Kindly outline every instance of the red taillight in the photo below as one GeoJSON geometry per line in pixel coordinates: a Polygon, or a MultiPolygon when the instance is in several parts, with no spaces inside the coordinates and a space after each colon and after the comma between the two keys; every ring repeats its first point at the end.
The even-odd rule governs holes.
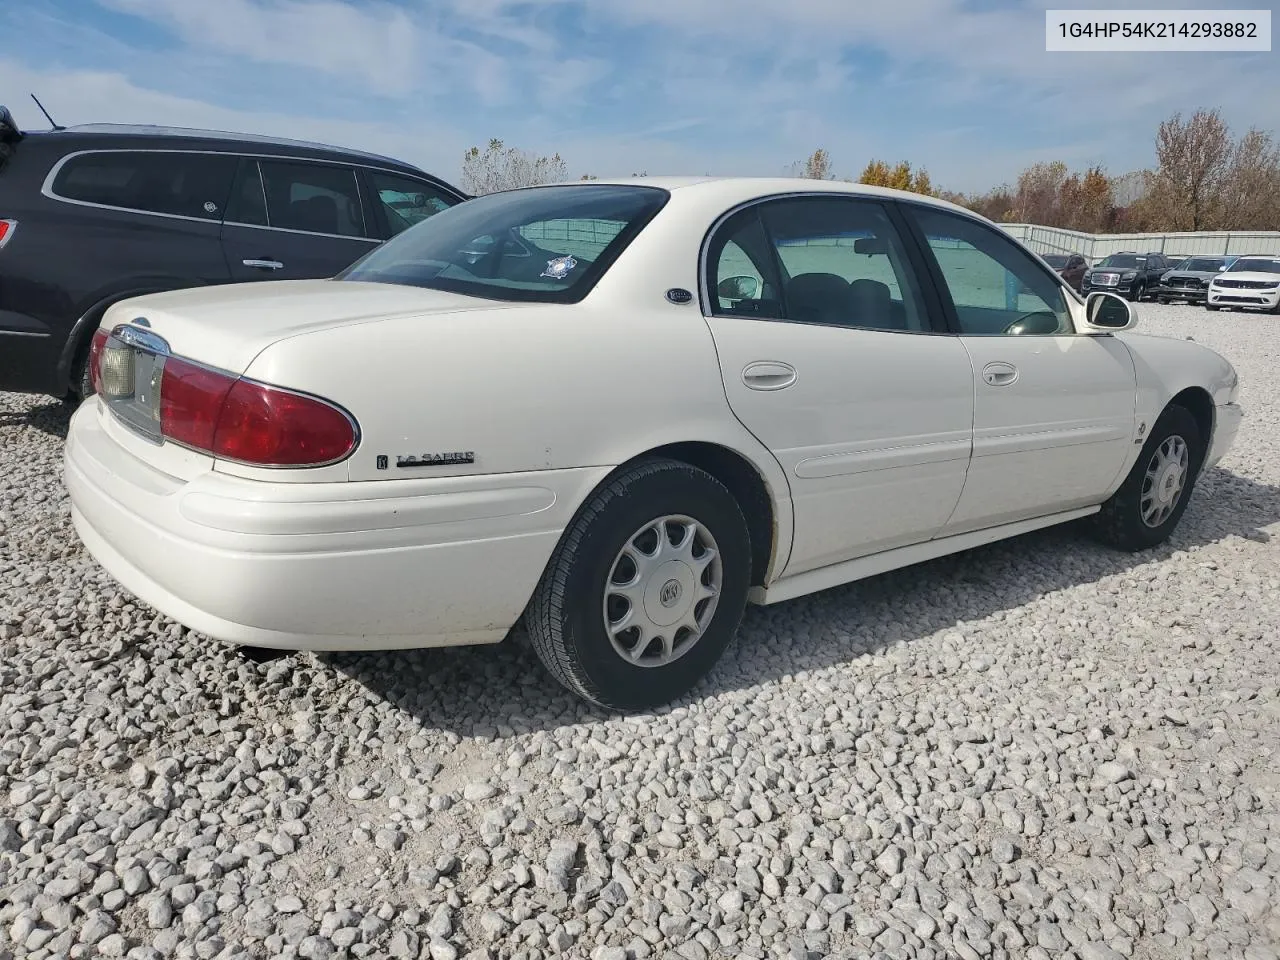
{"type": "Polygon", "coordinates": [[[239,379],[231,389],[223,405],[213,443],[213,452],[215,456],[256,464],[276,466],[304,466],[328,463],[342,459],[355,448],[357,437],[353,422],[338,409],[317,399],[239,379]]]}
{"type": "Polygon", "coordinates": [[[15,231],[17,226],[17,221],[14,220],[0,219],[0,248],[4,247],[15,231]]]}
{"type": "Polygon", "coordinates": [[[233,377],[174,358],[165,361],[161,386],[160,419],[162,436],[203,451],[212,452],[216,427],[225,398],[236,381],[233,377]]]}
{"type": "Polygon", "coordinates": [[[100,362],[103,349],[109,337],[108,331],[104,329],[98,329],[92,337],[88,362],[91,385],[95,393],[101,392],[101,379],[100,362]]]}
{"type": "Polygon", "coordinates": [[[222,458],[261,466],[284,467],[316,466],[341,460],[353,450],[357,441],[356,427],[342,411],[318,399],[222,374],[172,357],[165,362],[161,394],[161,432],[164,437],[222,458]]]}

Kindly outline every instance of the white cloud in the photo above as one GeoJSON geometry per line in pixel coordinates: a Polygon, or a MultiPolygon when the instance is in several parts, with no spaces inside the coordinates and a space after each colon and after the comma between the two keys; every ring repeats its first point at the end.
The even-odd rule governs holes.
{"type": "MultiPolygon", "coordinates": [[[[415,164],[447,180],[457,181],[462,153],[472,144],[464,134],[439,124],[433,124],[429,138],[417,130],[401,130],[390,124],[296,115],[281,111],[256,112],[236,110],[137,86],[119,73],[86,71],[58,72],[32,69],[7,58],[0,58],[0,91],[36,90],[59,124],[66,126],[99,122],[136,123],[205,128],[303,139],[380,153],[415,164]]],[[[29,98],[22,97],[7,103],[22,128],[37,130],[48,125],[29,98]]]]}
{"type": "Polygon", "coordinates": [[[304,69],[341,74],[365,83],[374,93],[402,95],[412,90],[425,52],[420,45],[421,35],[404,9],[383,3],[354,5],[335,0],[98,0],[103,4],[172,28],[185,43],[195,48],[213,49],[263,63],[278,63],[304,69]]]}

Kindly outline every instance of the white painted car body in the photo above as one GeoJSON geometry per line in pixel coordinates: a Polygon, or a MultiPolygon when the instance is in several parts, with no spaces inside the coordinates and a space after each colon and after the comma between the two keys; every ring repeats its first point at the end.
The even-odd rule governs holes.
{"type": "Polygon", "coordinates": [[[1208,305],[1221,308],[1230,307],[1272,311],[1280,311],[1280,257],[1263,255],[1250,255],[1239,258],[1227,271],[1211,278],[1206,299],[1208,305]],[[1236,266],[1259,266],[1269,262],[1272,268],[1267,270],[1247,269],[1236,270],[1236,266]]]}
{"type": "Polygon", "coordinates": [[[500,302],[416,287],[349,281],[283,281],[158,294],[115,305],[101,321],[107,331],[143,316],[176,356],[337,402],[360,424],[359,446],[349,458],[329,466],[283,470],[248,466],[137,435],[94,397],[73,415],[64,467],[77,531],[94,557],[136,596],[196,631],[233,643],[314,650],[398,648],[499,641],[519,619],[574,513],[614,469],[654,451],[719,451],[750,467],[768,495],[770,540],[749,595],[758,604],[780,600],[1096,512],[1121,483],[1141,450],[1144,435],[1172,398],[1191,390],[1204,399],[1212,422],[1206,466],[1220,460],[1240,424],[1235,372],[1227,361],[1198,343],[1089,329],[1083,300],[1067,292],[1073,332],[1050,336],[972,336],[826,327],[713,316],[699,264],[705,236],[726,212],[764,197],[812,193],[846,194],[962,212],[948,204],[864,186],[793,180],[650,180],[638,182],[670,191],[669,199],[580,302],[567,305],[500,302]],[[438,466],[427,473],[378,469],[377,457],[474,450],[475,463],[438,466]],[[795,370],[795,383],[778,390],[748,389],[743,371],[761,362],[795,370]],[[990,364],[1014,365],[1017,382],[991,389],[982,379],[990,364]],[[691,304],[666,299],[673,287],[695,292],[691,304]]]}

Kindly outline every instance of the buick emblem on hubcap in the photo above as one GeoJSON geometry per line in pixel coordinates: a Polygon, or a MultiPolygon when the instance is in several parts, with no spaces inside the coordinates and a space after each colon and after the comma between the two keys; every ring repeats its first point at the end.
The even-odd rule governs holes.
{"type": "Polygon", "coordinates": [[[682,592],[680,584],[678,580],[672,579],[665,582],[662,587],[659,596],[660,601],[664,607],[671,607],[679,600],[682,592]]]}

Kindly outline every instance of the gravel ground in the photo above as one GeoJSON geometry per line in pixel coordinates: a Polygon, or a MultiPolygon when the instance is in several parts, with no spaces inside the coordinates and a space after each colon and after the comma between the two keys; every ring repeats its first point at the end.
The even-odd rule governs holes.
{"type": "Polygon", "coordinates": [[[258,665],[139,606],[89,561],[73,534],[58,468],[66,414],[47,400],[0,394],[0,957],[592,957],[782,957],[1275,958],[1280,951],[1280,653],[1280,549],[1267,533],[1280,531],[1280,319],[1143,305],[1146,332],[1201,339],[1237,363],[1248,417],[1231,458],[1205,476],[1171,545],[1137,557],[1110,552],[1063,528],[749,613],[738,644],[713,680],[676,708],[634,717],[603,716],[552,684],[525,646],[340,656],[297,655],[258,665]]]}

